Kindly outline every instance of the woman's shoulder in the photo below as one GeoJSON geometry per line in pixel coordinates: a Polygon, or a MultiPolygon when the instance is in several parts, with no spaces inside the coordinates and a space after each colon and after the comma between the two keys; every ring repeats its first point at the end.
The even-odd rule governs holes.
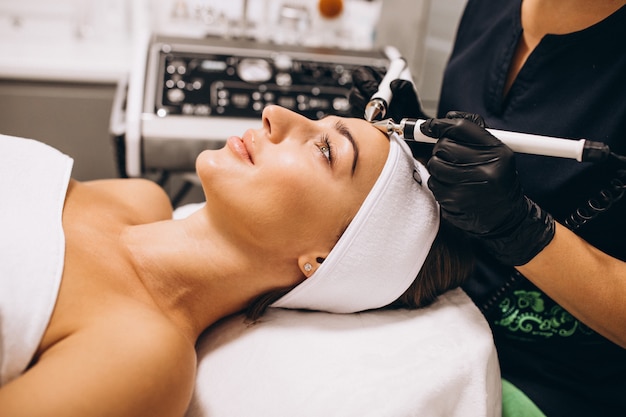
{"type": "Polygon", "coordinates": [[[167,193],[158,185],[154,182],[146,179],[135,178],[131,179],[107,179],[81,182],[76,184],[86,202],[90,200],[91,202],[98,201],[107,202],[106,206],[110,209],[118,209],[130,217],[133,223],[146,223],[155,221],[171,219],[173,209],[167,193]]]}

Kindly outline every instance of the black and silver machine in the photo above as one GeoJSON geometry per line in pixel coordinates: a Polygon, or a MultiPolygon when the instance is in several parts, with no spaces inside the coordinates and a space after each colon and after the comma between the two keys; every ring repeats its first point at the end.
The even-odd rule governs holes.
{"type": "Polygon", "coordinates": [[[310,48],[294,45],[263,44],[255,41],[218,38],[182,38],[155,35],[149,40],[143,65],[137,65],[132,69],[127,87],[120,87],[112,115],[111,130],[116,142],[118,154],[118,165],[121,176],[137,177],[149,172],[194,172],[195,158],[202,150],[221,148],[227,137],[261,125],[261,112],[267,104],[277,104],[314,119],[330,114],[348,115],[350,110],[348,95],[351,85],[351,74],[356,67],[366,65],[385,71],[390,61],[389,56],[398,52],[393,49],[360,51],[310,48]]]}

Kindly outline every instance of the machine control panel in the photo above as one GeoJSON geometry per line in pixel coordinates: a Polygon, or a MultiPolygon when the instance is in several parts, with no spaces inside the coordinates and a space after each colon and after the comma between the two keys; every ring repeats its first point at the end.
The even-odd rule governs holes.
{"type": "Polygon", "coordinates": [[[389,59],[380,51],[355,51],[321,50],[258,44],[253,42],[218,39],[186,40],[162,39],[152,45],[151,67],[153,91],[147,86],[146,106],[145,111],[152,112],[158,117],[180,116],[207,117],[258,118],[266,105],[275,104],[288,108],[313,119],[320,118],[327,114],[350,115],[348,94],[352,84],[352,72],[357,66],[367,65],[385,71],[389,59]]]}

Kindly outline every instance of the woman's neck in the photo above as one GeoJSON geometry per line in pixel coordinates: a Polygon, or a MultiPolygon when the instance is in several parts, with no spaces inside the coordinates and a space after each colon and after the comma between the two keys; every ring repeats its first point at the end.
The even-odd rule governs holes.
{"type": "Polygon", "coordinates": [[[530,38],[539,40],[547,34],[567,34],[585,29],[601,21],[626,4],[626,0],[522,0],[522,24],[524,31],[530,38]]]}
{"type": "Polygon", "coordinates": [[[290,284],[289,275],[297,274],[297,266],[294,261],[293,270],[285,260],[271,259],[272,255],[247,248],[244,242],[235,242],[211,224],[210,218],[203,213],[199,212],[185,219],[161,222],[129,227],[123,237],[134,270],[156,306],[194,341],[206,328],[222,318],[245,309],[255,297],[273,288],[290,284]]]}

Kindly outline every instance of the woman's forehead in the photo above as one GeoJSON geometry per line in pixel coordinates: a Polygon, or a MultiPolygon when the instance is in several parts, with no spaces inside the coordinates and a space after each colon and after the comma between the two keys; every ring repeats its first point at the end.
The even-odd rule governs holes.
{"type": "Polygon", "coordinates": [[[380,175],[387,160],[389,154],[390,144],[389,138],[382,132],[363,119],[352,119],[344,119],[345,124],[351,131],[355,141],[359,148],[359,158],[353,179],[353,184],[359,189],[367,195],[380,175]]]}
{"type": "Polygon", "coordinates": [[[349,118],[334,116],[328,116],[320,121],[330,127],[334,126],[339,123],[344,125],[352,134],[359,146],[367,147],[369,144],[380,150],[385,150],[389,148],[389,139],[385,134],[368,122],[363,119],[355,118],[349,118]]]}
{"type": "Polygon", "coordinates": [[[372,167],[379,166],[381,170],[388,155],[390,146],[389,139],[385,134],[373,126],[368,122],[362,119],[345,119],[345,122],[353,132],[353,135],[359,147],[359,152],[364,160],[363,164],[372,167]]]}

